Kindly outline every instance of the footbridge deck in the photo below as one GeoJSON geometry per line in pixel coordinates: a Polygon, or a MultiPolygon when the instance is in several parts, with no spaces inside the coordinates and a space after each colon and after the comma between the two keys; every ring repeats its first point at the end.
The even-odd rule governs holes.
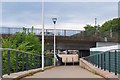
{"type": "Polygon", "coordinates": [[[60,66],[47,70],[46,71],[37,73],[32,76],[25,77],[24,79],[31,78],[103,78],[101,76],[97,75],[94,74],[84,69],[79,66],[60,66]]]}

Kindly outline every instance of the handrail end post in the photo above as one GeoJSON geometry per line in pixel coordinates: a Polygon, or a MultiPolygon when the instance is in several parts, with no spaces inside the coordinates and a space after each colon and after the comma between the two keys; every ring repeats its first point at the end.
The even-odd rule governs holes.
{"type": "Polygon", "coordinates": [[[0,51],[0,78],[2,78],[2,51],[0,51]]]}

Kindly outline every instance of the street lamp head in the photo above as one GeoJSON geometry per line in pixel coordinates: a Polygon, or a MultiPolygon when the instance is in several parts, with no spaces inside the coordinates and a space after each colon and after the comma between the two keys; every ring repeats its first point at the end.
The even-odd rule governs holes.
{"type": "Polygon", "coordinates": [[[52,18],[53,23],[56,24],[57,18],[52,18]]]}

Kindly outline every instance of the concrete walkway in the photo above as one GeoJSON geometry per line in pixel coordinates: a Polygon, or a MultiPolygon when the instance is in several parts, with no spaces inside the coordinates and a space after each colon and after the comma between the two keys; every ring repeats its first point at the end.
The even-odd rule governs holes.
{"type": "Polygon", "coordinates": [[[61,67],[57,67],[47,70],[46,71],[37,73],[32,76],[29,76],[25,78],[103,78],[90,72],[84,69],[83,69],[78,66],[59,66],[61,67]]]}

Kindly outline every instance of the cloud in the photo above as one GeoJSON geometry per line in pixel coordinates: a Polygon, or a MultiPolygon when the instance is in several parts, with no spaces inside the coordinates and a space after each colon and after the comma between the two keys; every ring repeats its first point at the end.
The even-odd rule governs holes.
{"type": "MultiPolygon", "coordinates": [[[[48,28],[53,28],[53,24],[52,19],[53,17],[57,17],[58,19],[57,24],[57,28],[63,29],[79,29],[83,30],[83,28],[86,24],[90,24],[94,25],[94,18],[97,17],[99,25],[100,24],[101,24],[107,20],[111,19],[115,17],[117,17],[117,3],[113,2],[102,3],[94,2],[88,3],[90,2],[83,2],[85,3],[78,2],[70,3],[72,2],[66,3],[65,2],[59,3],[54,3],[48,2],[46,3],[45,4],[45,27],[48,28]]],[[[10,27],[14,26],[14,27],[18,26],[19,27],[25,26],[29,27],[33,26],[41,28],[41,3],[33,2],[23,2],[19,3],[17,2],[11,3],[7,2],[9,3],[3,3],[2,13],[3,21],[3,26],[10,27]]]]}
{"type": "MultiPolygon", "coordinates": [[[[118,2],[120,0],[44,0],[46,2],[118,2]]],[[[42,0],[2,0],[2,2],[41,2],[42,0]]]]}
{"type": "Polygon", "coordinates": [[[2,3],[0,3],[0,28],[2,25],[2,3]]]}

